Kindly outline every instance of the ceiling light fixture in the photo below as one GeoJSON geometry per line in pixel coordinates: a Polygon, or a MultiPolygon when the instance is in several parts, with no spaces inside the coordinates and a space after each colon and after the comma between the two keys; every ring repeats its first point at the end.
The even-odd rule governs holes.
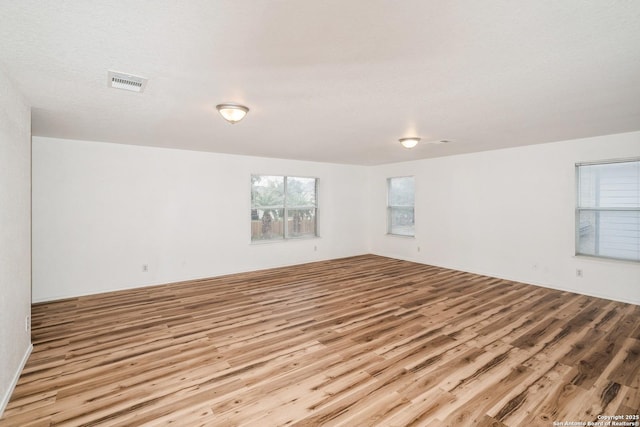
{"type": "Polygon", "coordinates": [[[403,138],[399,139],[399,141],[402,145],[404,147],[409,149],[413,148],[417,145],[421,138],[417,137],[411,137],[409,138],[403,138]]]}
{"type": "Polygon", "coordinates": [[[216,108],[223,118],[229,122],[229,123],[234,124],[240,121],[245,117],[249,110],[247,107],[237,104],[226,103],[217,105],[216,108]]]}

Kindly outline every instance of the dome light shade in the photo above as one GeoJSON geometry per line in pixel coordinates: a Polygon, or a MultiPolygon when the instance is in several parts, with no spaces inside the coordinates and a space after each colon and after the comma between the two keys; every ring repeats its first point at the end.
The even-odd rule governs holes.
{"type": "Polygon", "coordinates": [[[420,140],[420,138],[416,137],[413,137],[409,138],[402,138],[398,141],[404,146],[402,147],[409,148],[407,149],[413,148],[417,145],[420,140]]]}
{"type": "Polygon", "coordinates": [[[244,118],[248,112],[250,108],[237,104],[232,104],[229,103],[225,104],[220,104],[216,106],[216,108],[223,118],[229,122],[229,123],[234,124],[238,122],[244,118]]]}

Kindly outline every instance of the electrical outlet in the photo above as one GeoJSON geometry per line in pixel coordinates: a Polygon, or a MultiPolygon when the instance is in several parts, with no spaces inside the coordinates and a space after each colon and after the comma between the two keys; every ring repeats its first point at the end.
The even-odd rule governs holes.
{"type": "Polygon", "coordinates": [[[27,333],[30,333],[31,325],[31,317],[32,316],[28,315],[25,318],[25,329],[27,333]]]}
{"type": "Polygon", "coordinates": [[[417,252],[420,252],[421,251],[421,247],[419,246],[417,246],[417,252]]]}
{"type": "Polygon", "coordinates": [[[582,269],[576,269],[576,277],[582,278],[583,277],[583,273],[582,269]]]}
{"type": "Polygon", "coordinates": [[[317,245],[314,245],[314,251],[317,251],[317,245]]]}
{"type": "Polygon", "coordinates": [[[148,272],[148,264],[143,264],[142,267],[142,272],[148,272]]]}

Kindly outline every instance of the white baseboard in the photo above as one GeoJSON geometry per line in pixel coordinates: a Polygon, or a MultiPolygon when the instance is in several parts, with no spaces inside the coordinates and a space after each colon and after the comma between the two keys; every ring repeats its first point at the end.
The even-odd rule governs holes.
{"type": "Polygon", "coordinates": [[[15,373],[11,383],[8,388],[5,394],[0,402],[0,418],[3,415],[7,405],[23,370],[31,353],[34,345],[30,344],[27,349],[20,363],[19,367],[15,373]]]}

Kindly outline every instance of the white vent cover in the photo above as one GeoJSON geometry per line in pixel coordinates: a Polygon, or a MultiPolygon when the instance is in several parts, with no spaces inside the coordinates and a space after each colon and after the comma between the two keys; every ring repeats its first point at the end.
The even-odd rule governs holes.
{"type": "Polygon", "coordinates": [[[146,78],[141,77],[119,72],[109,70],[108,75],[108,86],[113,88],[126,90],[140,93],[143,92],[146,86],[147,80],[146,78]]]}

